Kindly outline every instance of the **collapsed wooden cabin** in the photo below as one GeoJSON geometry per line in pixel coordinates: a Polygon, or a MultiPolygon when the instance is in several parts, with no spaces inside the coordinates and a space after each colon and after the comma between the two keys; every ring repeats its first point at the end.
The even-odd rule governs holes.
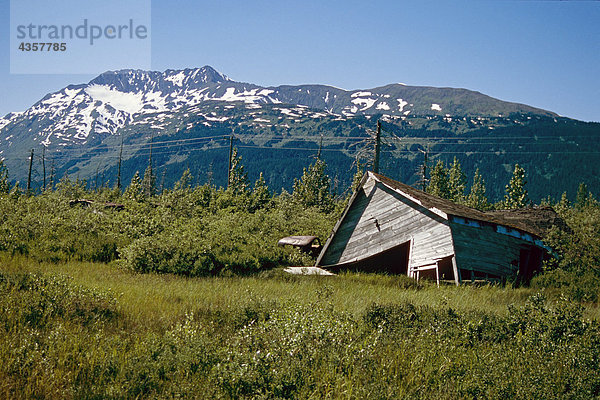
{"type": "Polygon", "coordinates": [[[322,268],[338,270],[344,268],[402,274],[418,279],[425,277],[433,279],[451,281],[458,285],[463,281],[486,280],[504,280],[512,276],[522,281],[528,281],[536,272],[540,271],[543,259],[548,256],[550,250],[541,240],[546,229],[560,221],[552,208],[483,212],[442,199],[380,175],[368,171],[324,246],[315,265],[322,268]]]}

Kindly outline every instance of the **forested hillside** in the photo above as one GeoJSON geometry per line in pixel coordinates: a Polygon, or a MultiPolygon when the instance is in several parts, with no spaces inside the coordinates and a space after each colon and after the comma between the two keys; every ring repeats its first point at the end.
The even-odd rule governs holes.
{"type": "MultiPolygon", "coordinates": [[[[73,180],[86,180],[88,188],[117,184],[120,160],[121,181],[126,186],[136,172],[143,173],[151,156],[159,189],[171,187],[186,169],[190,169],[197,184],[211,183],[220,186],[226,183],[230,138],[243,157],[249,177],[254,182],[262,171],[268,185],[277,192],[292,189],[293,181],[311,162],[322,147],[321,156],[327,163],[335,192],[340,195],[350,183],[355,172],[357,163],[368,166],[373,162],[375,119],[363,117],[338,120],[332,117],[304,118],[290,124],[291,128],[255,123],[254,118],[267,119],[280,112],[263,107],[262,112],[247,122],[245,112],[238,114],[231,110],[233,121],[216,123],[206,127],[192,115],[177,123],[192,126],[184,129],[171,128],[149,133],[147,128],[129,128],[123,131],[123,137],[111,136],[93,146],[85,148],[67,146],[59,151],[42,153],[38,148],[34,154],[32,185],[38,191],[43,185],[45,168],[46,182],[60,180],[67,172],[73,180]]],[[[463,120],[444,117],[413,118],[382,122],[382,145],[380,171],[392,178],[411,184],[417,183],[427,153],[427,165],[431,169],[439,159],[449,164],[456,156],[469,176],[477,169],[488,183],[488,195],[494,202],[503,196],[504,184],[510,177],[514,164],[520,164],[528,171],[530,196],[537,202],[549,195],[558,198],[565,190],[571,198],[575,196],[579,183],[584,182],[591,188],[600,188],[599,136],[600,124],[522,115],[509,118],[463,120]],[[573,170],[579,178],[572,180],[573,170]]],[[[5,161],[20,179],[21,185],[26,184],[30,152],[23,147],[21,161],[10,158],[5,161]]]]}

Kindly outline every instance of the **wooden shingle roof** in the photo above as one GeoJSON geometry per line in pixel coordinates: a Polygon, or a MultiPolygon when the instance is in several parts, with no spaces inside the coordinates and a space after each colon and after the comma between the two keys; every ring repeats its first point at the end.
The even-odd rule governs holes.
{"type": "Polygon", "coordinates": [[[437,209],[449,215],[506,226],[526,232],[535,235],[542,238],[550,227],[557,225],[561,228],[567,226],[551,207],[531,208],[515,210],[504,210],[485,212],[466,206],[455,203],[449,200],[438,197],[373,172],[367,173],[386,186],[392,189],[403,193],[411,198],[415,199],[423,206],[429,209],[437,209]]]}

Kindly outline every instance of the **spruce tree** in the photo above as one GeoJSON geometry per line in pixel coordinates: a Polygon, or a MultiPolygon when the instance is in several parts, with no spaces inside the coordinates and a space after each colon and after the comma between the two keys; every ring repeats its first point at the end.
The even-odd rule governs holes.
{"type": "Polygon", "coordinates": [[[428,186],[426,191],[431,194],[446,199],[450,198],[448,171],[445,166],[443,161],[439,160],[434,167],[431,172],[428,186]]]}
{"type": "Polygon", "coordinates": [[[255,182],[251,197],[251,206],[250,204],[251,212],[265,207],[271,200],[272,196],[267,185],[262,172],[261,172],[256,182],[255,182]]]}
{"type": "Polygon", "coordinates": [[[242,157],[237,155],[237,148],[233,148],[231,162],[231,168],[229,172],[229,180],[227,189],[236,195],[242,194],[246,194],[248,190],[248,180],[247,175],[244,170],[242,163],[242,157]]]}
{"type": "Polygon", "coordinates": [[[125,191],[124,194],[125,197],[138,202],[142,200],[143,196],[143,192],[142,181],[139,175],[139,171],[136,171],[129,185],[125,191]]]}
{"type": "Polygon", "coordinates": [[[146,197],[150,197],[156,195],[156,177],[153,172],[151,164],[149,164],[144,173],[144,176],[141,183],[142,185],[143,195],[146,197]]]}
{"type": "Polygon", "coordinates": [[[8,170],[4,163],[4,161],[0,159],[0,194],[8,194],[10,191],[10,185],[8,173],[8,170]]]}
{"type": "Polygon", "coordinates": [[[358,190],[360,184],[364,176],[364,171],[363,167],[359,161],[357,159],[356,164],[356,166],[357,170],[353,178],[352,185],[352,190],[353,192],[358,190]]]}
{"type": "Polygon", "coordinates": [[[561,198],[554,206],[554,210],[560,214],[561,215],[565,215],[566,212],[571,209],[571,204],[569,200],[566,192],[563,192],[561,198]]]}
{"type": "Polygon", "coordinates": [[[504,208],[512,209],[523,208],[529,206],[531,202],[528,196],[528,192],[525,187],[527,182],[525,176],[525,171],[516,163],[513,175],[508,185],[506,185],[506,192],[503,204],[504,208]]]}
{"type": "Polygon", "coordinates": [[[448,172],[448,185],[449,199],[455,202],[460,203],[464,203],[465,199],[466,180],[466,176],[461,167],[461,166],[456,157],[454,157],[453,163],[448,172]]]}
{"type": "Polygon", "coordinates": [[[193,179],[193,177],[188,167],[183,173],[181,177],[178,182],[175,183],[174,187],[174,191],[183,191],[188,190],[192,187],[191,186],[193,179]]]}
{"type": "Polygon", "coordinates": [[[466,200],[466,205],[483,211],[488,210],[492,207],[491,206],[487,198],[485,182],[480,173],[479,169],[476,169],[471,187],[470,192],[466,200]]]}
{"type": "Polygon", "coordinates": [[[9,196],[14,200],[18,200],[18,199],[22,194],[22,192],[19,186],[19,182],[17,181],[10,191],[9,196]]]}
{"type": "Polygon", "coordinates": [[[295,200],[306,207],[310,207],[315,206],[324,211],[331,211],[333,204],[333,199],[330,190],[330,177],[325,173],[326,163],[318,158],[313,164],[303,170],[303,174],[300,180],[294,179],[293,191],[292,195],[295,200]]]}
{"type": "Polygon", "coordinates": [[[85,196],[87,192],[86,187],[86,181],[82,181],[78,178],[74,181],[72,181],[66,172],[63,177],[56,186],[56,190],[62,197],[70,199],[77,199],[85,196]]]}
{"type": "Polygon", "coordinates": [[[585,208],[590,205],[590,200],[591,196],[588,188],[586,184],[582,182],[579,186],[578,189],[576,197],[575,206],[579,209],[585,208]]]}

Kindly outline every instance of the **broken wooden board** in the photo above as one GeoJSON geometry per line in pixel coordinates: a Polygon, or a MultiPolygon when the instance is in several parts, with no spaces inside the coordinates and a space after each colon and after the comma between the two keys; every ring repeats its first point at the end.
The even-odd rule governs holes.
{"type": "Polygon", "coordinates": [[[291,274],[298,275],[318,275],[329,276],[336,275],[319,267],[309,266],[297,266],[295,267],[288,267],[284,269],[284,272],[291,274]]]}

